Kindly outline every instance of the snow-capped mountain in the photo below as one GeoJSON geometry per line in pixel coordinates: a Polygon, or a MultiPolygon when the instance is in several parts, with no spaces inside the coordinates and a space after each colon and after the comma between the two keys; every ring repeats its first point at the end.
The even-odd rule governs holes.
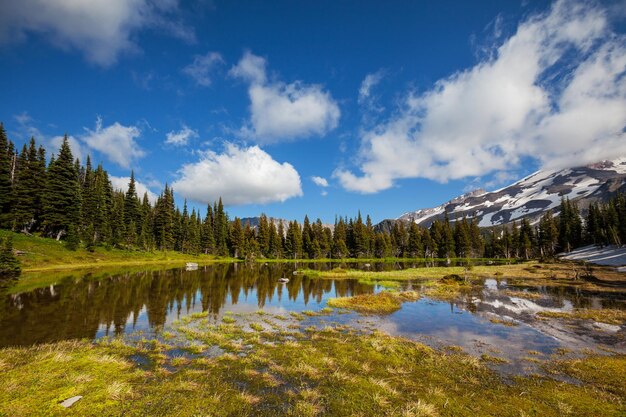
{"type": "Polygon", "coordinates": [[[584,211],[593,201],[604,201],[619,191],[626,192],[626,157],[625,157],[581,167],[556,170],[538,171],[505,188],[490,192],[478,190],[462,195],[435,208],[428,208],[404,214],[395,220],[411,221],[428,228],[434,220],[443,218],[446,212],[451,221],[465,217],[470,218],[477,218],[481,227],[486,227],[505,224],[528,216],[533,221],[552,208],[556,213],[562,197],[578,202],[579,208],[584,211]]]}

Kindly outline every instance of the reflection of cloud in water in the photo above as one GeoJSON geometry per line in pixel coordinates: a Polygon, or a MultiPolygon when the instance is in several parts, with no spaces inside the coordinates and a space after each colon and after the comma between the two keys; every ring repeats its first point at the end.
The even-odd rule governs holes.
{"type": "Polygon", "coordinates": [[[383,320],[380,327],[385,331],[404,336],[413,337],[417,335],[424,335],[438,339],[443,344],[450,344],[459,345],[469,350],[475,349],[477,343],[482,344],[487,344],[499,349],[506,347],[507,351],[516,353],[522,350],[536,350],[544,352],[549,352],[560,345],[554,338],[549,337],[526,325],[511,327],[496,325],[481,317],[459,309],[447,303],[435,303],[423,299],[415,303],[407,304],[398,312],[383,320]]]}
{"type": "MultiPolygon", "coordinates": [[[[68,277],[59,280],[59,284],[19,294],[0,296],[0,346],[37,343],[79,337],[93,338],[139,330],[148,332],[166,327],[174,321],[192,313],[207,312],[209,320],[219,321],[225,312],[252,313],[262,309],[269,313],[287,315],[290,311],[317,310],[324,306],[328,298],[381,291],[355,280],[323,280],[292,273],[293,265],[258,265],[222,264],[203,267],[196,271],[167,270],[130,272],[113,276],[68,277]],[[290,275],[290,283],[278,284],[278,277],[290,275]]],[[[538,321],[535,314],[539,311],[570,311],[576,308],[621,308],[619,297],[614,294],[586,294],[577,288],[565,287],[526,287],[522,289],[541,294],[541,298],[533,300],[507,296],[501,291],[511,288],[505,279],[487,279],[483,288],[471,291],[468,296],[452,303],[439,302],[424,298],[414,303],[405,303],[400,311],[384,317],[364,317],[354,313],[305,319],[306,325],[330,321],[359,327],[376,328],[392,334],[405,336],[434,345],[458,344],[471,352],[487,352],[491,348],[506,350],[498,356],[514,356],[525,350],[549,351],[558,346],[577,347],[596,347],[600,344],[626,351],[623,339],[625,329],[589,323],[572,327],[560,320],[538,321]],[[512,327],[491,323],[489,319],[508,317],[520,325],[512,327]]],[[[372,270],[388,266],[375,264],[372,270]]],[[[308,266],[317,269],[320,263],[308,266]]]]}
{"type": "Polygon", "coordinates": [[[505,297],[492,300],[479,300],[476,304],[484,306],[491,306],[496,309],[505,309],[517,314],[530,313],[536,314],[536,313],[541,311],[564,312],[568,312],[573,310],[573,306],[570,300],[563,300],[563,307],[559,308],[545,307],[531,300],[515,297],[508,297],[508,301],[505,297]]]}

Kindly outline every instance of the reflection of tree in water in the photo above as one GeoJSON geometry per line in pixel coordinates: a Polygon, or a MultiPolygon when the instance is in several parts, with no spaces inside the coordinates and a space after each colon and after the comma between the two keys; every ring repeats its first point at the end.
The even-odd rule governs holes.
{"type": "Polygon", "coordinates": [[[324,295],[343,296],[373,292],[373,287],[350,280],[330,280],[312,279],[302,275],[292,275],[293,265],[273,264],[266,265],[218,264],[193,271],[185,271],[180,269],[126,273],[113,276],[95,276],[91,274],[81,277],[69,275],[59,280],[59,284],[16,295],[0,295],[0,346],[23,345],[74,338],[94,338],[100,326],[112,330],[114,334],[121,334],[129,322],[135,327],[138,318],[144,309],[150,328],[160,328],[165,324],[168,316],[179,317],[194,309],[206,311],[215,317],[228,303],[251,302],[256,301],[259,308],[280,300],[301,301],[305,304],[322,301],[324,295]],[[291,280],[286,284],[280,284],[277,279],[285,275],[291,280]]]}

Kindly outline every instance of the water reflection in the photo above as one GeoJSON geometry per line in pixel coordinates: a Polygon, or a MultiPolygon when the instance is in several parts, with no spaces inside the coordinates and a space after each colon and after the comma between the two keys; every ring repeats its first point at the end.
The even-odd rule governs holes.
{"type": "Polygon", "coordinates": [[[167,322],[194,311],[207,311],[215,317],[226,308],[232,309],[241,303],[253,309],[279,306],[291,310],[303,310],[310,304],[321,305],[326,298],[374,292],[373,288],[353,280],[320,280],[292,274],[293,266],[283,264],[253,265],[231,264],[220,264],[200,268],[194,271],[178,269],[129,273],[101,278],[90,274],[80,277],[69,275],[57,284],[20,294],[0,296],[0,346],[25,345],[75,338],[92,338],[108,334],[117,334],[136,329],[158,329],[163,327],[167,322]],[[277,282],[281,276],[289,276],[290,281],[284,284],[277,282]]]}
{"type": "MultiPolygon", "coordinates": [[[[183,269],[131,272],[116,275],[90,274],[79,276],[69,274],[54,285],[18,294],[0,293],[0,346],[27,345],[76,338],[96,338],[127,333],[137,330],[154,333],[182,316],[196,312],[209,312],[209,320],[219,320],[226,311],[251,312],[261,309],[274,313],[321,309],[329,297],[341,297],[383,290],[351,279],[325,280],[292,273],[298,268],[327,269],[335,267],[386,270],[406,268],[425,265],[412,263],[334,264],[255,264],[218,264],[189,271],[183,269]],[[290,279],[286,284],[278,282],[282,276],[290,279]]],[[[477,354],[505,351],[500,354],[513,360],[524,356],[528,350],[550,353],[558,347],[579,348],[609,347],[614,350],[626,352],[626,326],[604,325],[587,321],[576,323],[559,320],[537,320],[538,311],[569,311],[576,308],[626,308],[623,292],[595,292],[574,287],[525,286],[511,279],[485,279],[483,286],[475,286],[450,303],[425,298],[413,303],[405,303],[399,311],[384,317],[363,317],[357,314],[343,314],[305,320],[304,326],[326,321],[341,322],[357,328],[365,323],[389,333],[414,338],[432,345],[458,345],[477,354]],[[534,297],[519,297],[519,291],[533,292],[534,297]],[[502,319],[513,322],[516,326],[508,327],[501,324],[502,319]]],[[[408,289],[423,290],[421,280],[402,284],[408,289]]]]}

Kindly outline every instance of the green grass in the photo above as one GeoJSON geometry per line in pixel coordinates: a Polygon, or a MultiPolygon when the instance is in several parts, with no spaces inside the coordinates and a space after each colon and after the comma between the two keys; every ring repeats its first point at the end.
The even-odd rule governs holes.
{"type": "Polygon", "coordinates": [[[405,292],[385,291],[377,294],[363,294],[350,297],[330,298],[327,303],[329,307],[348,309],[367,314],[390,314],[400,309],[403,302],[408,301],[415,301],[419,299],[419,294],[413,291],[405,292]]]}
{"type": "Polygon", "coordinates": [[[516,416],[622,416],[626,411],[625,400],[626,355],[592,356],[571,360],[546,359],[540,366],[560,378],[532,376],[503,378],[489,367],[503,362],[501,358],[486,355],[481,358],[470,356],[457,349],[433,349],[414,341],[377,332],[364,334],[339,325],[295,331],[271,326],[262,331],[247,330],[255,321],[269,317],[250,314],[241,318],[249,323],[211,325],[199,317],[180,321],[168,332],[172,337],[165,343],[149,339],[131,343],[116,339],[96,344],[85,342],[65,342],[34,347],[0,349],[0,415],[15,416],[171,416],[371,416],[476,416],[481,415],[516,416]],[[206,352],[214,345],[224,350],[216,356],[170,357],[166,353],[180,344],[191,344],[194,352],[206,352]],[[57,403],[74,395],[83,395],[83,399],[68,409],[62,409],[57,403]],[[130,360],[141,357],[147,365],[139,367],[130,360]]]}
{"type": "Polygon", "coordinates": [[[183,265],[187,262],[193,262],[204,264],[219,261],[237,261],[231,258],[220,258],[209,255],[192,255],[171,251],[159,251],[151,252],[114,249],[107,249],[98,246],[93,253],[81,248],[76,251],[69,251],[63,243],[53,239],[27,235],[0,230],[0,237],[12,236],[14,249],[26,253],[18,256],[23,272],[35,272],[61,270],[121,266],[127,266],[153,264],[168,265],[183,265]]]}
{"type": "MultiPolygon", "coordinates": [[[[605,292],[620,292],[624,290],[618,285],[606,286],[580,278],[582,267],[578,264],[570,262],[548,263],[541,263],[534,261],[520,263],[483,265],[476,265],[468,268],[463,266],[422,267],[380,272],[363,270],[337,268],[327,271],[322,271],[311,269],[302,269],[298,271],[306,276],[329,279],[356,279],[363,283],[375,284],[381,281],[385,282],[418,281],[437,281],[448,275],[457,275],[463,279],[467,278],[468,283],[485,278],[507,279],[508,285],[513,286],[517,284],[551,286],[561,286],[566,285],[584,289],[605,292]]],[[[614,267],[594,267],[594,277],[604,282],[622,282],[624,278],[623,273],[616,272],[614,267]]],[[[442,291],[431,292],[444,298],[450,298],[455,295],[454,287],[450,286],[446,288],[438,288],[442,291]]],[[[534,298],[535,294],[514,292],[516,296],[524,296],[528,298],[534,298]]]]}

